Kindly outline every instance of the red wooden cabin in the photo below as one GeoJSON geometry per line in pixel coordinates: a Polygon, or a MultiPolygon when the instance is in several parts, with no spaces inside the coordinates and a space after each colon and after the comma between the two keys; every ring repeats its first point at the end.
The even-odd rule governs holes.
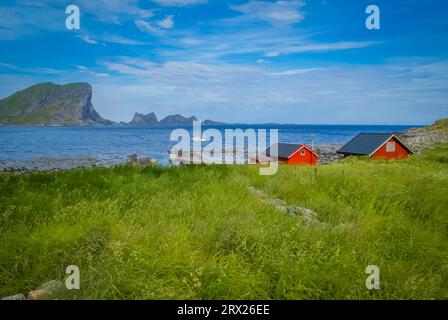
{"type": "Polygon", "coordinates": [[[305,144],[297,144],[280,143],[271,145],[266,151],[266,155],[271,158],[277,159],[281,163],[289,164],[294,165],[301,165],[305,164],[310,165],[316,165],[319,157],[317,153],[305,144]],[[277,154],[277,156],[274,155],[277,154]]]}
{"type": "Polygon", "coordinates": [[[368,156],[372,158],[383,159],[404,159],[414,152],[394,134],[382,133],[360,133],[354,138],[340,149],[337,151],[345,156],[345,157],[355,155],[364,156],[368,156]]]}

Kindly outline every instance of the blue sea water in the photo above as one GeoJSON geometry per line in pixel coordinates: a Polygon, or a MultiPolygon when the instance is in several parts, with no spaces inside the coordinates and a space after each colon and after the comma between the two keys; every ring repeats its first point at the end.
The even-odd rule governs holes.
{"type": "MultiPolygon", "coordinates": [[[[0,127],[0,168],[21,166],[29,168],[74,167],[81,165],[88,165],[94,162],[103,165],[109,165],[126,161],[129,154],[137,154],[141,157],[149,157],[163,164],[169,163],[168,152],[175,143],[170,141],[170,133],[177,128],[185,128],[191,132],[191,126],[136,126],[125,125],[119,126],[46,127],[42,126],[6,126],[0,127]]],[[[203,125],[203,131],[209,128],[219,129],[223,134],[225,129],[279,129],[279,142],[302,143],[317,146],[346,143],[360,132],[400,132],[412,127],[410,126],[396,125],[383,125],[377,126],[365,125],[243,125],[203,125]]]]}

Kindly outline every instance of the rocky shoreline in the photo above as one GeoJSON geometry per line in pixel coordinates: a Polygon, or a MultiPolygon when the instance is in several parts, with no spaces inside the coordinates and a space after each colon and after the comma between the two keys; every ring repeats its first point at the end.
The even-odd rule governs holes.
{"type": "Polygon", "coordinates": [[[114,162],[101,162],[94,158],[90,157],[57,158],[45,157],[32,160],[21,161],[19,165],[12,166],[7,164],[10,162],[6,162],[0,159],[0,172],[11,173],[43,172],[57,172],[76,169],[100,167],[109,167],[113,165],[126,164],[133,164],[147,166],[157,165],[157,161],[153,159],[140,157],[136,154],[130,154],[125,160],[121,159],[114,162]]]}
{"type": "Polygon", "coordinates": [[[415,153],[419,153],[424,150],[435,144],[444,142],[448,141],[448,131],[444,132],[445,131],[436,130],[414,129],[410,129],[398,134],[399,138],[411,148],[415,153]]]}

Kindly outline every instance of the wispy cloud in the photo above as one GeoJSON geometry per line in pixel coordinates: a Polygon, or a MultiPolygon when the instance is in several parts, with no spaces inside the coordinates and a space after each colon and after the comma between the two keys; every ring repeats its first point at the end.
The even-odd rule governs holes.
{"type": "Polygon", "coordinates": [[[8,69],[11,70],[15,71],[19,73],[43,74],[47,75],[51,75],[62,74],[65,70],[61,70],[47,67],[39,67],[25,68],[21,67],[11,64],[4,63],[0,63],[0,68],[8,69]]]}
{"type": "Polygon", "coordinates": [[[153,26],[148,22],[144,20],[135,20],[135,24],[138,28],[139,30],[144,32],[159,33],[160,31],[160,30],[153,26]]]}
{"type": "Polygon", "coordinates": [[[304,5],[303,1],[297,0],[281,0],[273,2],[252,0],[248,2],[240,5],[235,5],[231,6],[231,9],[244,14],[243,18],[253,20],[265,21],[274,25],[283,24],[292,24],[297,23],[304,19],[304,15],[299,9],[304,5]]]}
{"type": "Polygon", "coordinates": [[[76,35],[74,36],[80,39],[89,44],[97,44],[99,43],[88,35],[76,35]]]}
{"type": "Polygon", "coordinates": [[[173,15],[169,15],[164,18],[164,19],[156,21],[148,21],[141,19],[135,20],[135,24],[140,31],[152,33],[158,35],[162,35],[164,29],[169,29],[173,28],[174,24],[174,17],[173,15]]]}
{"type": "Polygon", "coordinates": [[[111,77],[115,78],[122,74],[127,80],[120,84],[108,85],[109,92],[116,92],[116,96],[129,97],[137,110],[148,112],[153,111],[164,113],[172,111],[194,112],[216,118],[228,121],[233,121],[232,117],[237,107],[239,119],[246,121],[288,121],[299,123],[316,121],[316,113],[321,122],[335,123],[349,123],[355,121],[367,123],[384,123],[383,113],[391,114],[391,119],[411,119],[417,116],[426,117],[422,112],[429,109],[440,113],[448,96],[448,62],[442,61],[412,65],[402,64],[403,70],[397,70],[396,63],[373,67],[366,65],[337,65],[330,67],[297,68],[284,70],[279,70],[271,64],[260,63],[252,66],[233,64],[216,64],[185,61],[168,61],[160,64],[150,60],[123,57],[115,61],[101,63],[112,73],[111,77]],[[148,98],[152,102],[150,111],[147,105],[148,98]],[[409,72],[402,74],[406,68],[409,72]],[[404,117],[405,112],[410,118],[404,117]],[[393,77],[397,73],[400,77],[393,77]]]}
{"type": "Polygon", "coordinates": [[[259,28],[235,33],[223,33],[207,35],[196,33],[175,33],[161,40],[171,47],[166,50],[160,50],[159,54],[169,57],[174,56],[181,56],[186,59],[207,60],[218,60],[230,56],[253,54],[269,58],[306,52],[313,52],[340,51],[366,48],[378,44],[378,42],[370,41],[350,41],[328,42],[317,42],[313,40],[305,33],[298,35],[293,31],[285,31],[281,34],[270,28],[259,28]]]}
{"type": "Polygon", "coordinates": [[[176,7],[192,5],[203,4],[209,2],[206,0],[152,0],[156,3],[162,6],[176,7]]]}
{"type": "Polygon", "coordinates": [[[94,1],[88,0],[78,0],[76,4],[85,12],[95,16],[102,22],[118,24],[120,25],[124,22],[129,20],[142,19],[153,17],[155,13],[155,11],[151,9],[143,9],[139,7],[139,0],[98,0],[94,1]]]}
{"type": "Polygon", "coordinates": [[[99,77],[106,77],[111,76],[107,73],[101,72],[96,72],[92,70],[87,67],[80,65],[76,65],[77,68],[79,72],[83,73],[87,73],[91,75],[93,75],[99,77]]]}
{"type": "Polygon", "coordinates": [[[263,54],[265,55],[263,56],[268,57],[276,57],[280,55],[281,54],[277,51],[269,51],[263,54]]]}
{"type": "Polygon", "coordinates": [[[323,43],[305,43],[302,45],[296,45],[284,46],[280,51],[283,53],[287,53],[291,54],[291,53],[314,52],[337,51],[344,50],[357,49],[369,47],[373,45],[378,44],[378,42],[372,41],[347,41],[343,42],[323,43]]]}
{"type": "Polygon", "coordinates": [[[277,76],[285,76],[300,75],[312,72],[320,71],[324,71],[327,69],[323,68],[306,68],[302,69],[294,69],[277,72],[272,72],[266,73],[266,75],[277,76]]]}
{"type": "Polygon", "coordinates": [[[30,4],[28,5],[6,6],[0,7],[0,33],[0,40],[11,40],[26,36],[28,36],[48,32],[62,31],[64,26],[55,19],[60,12],[58,9],[48,5],[45,9],[45,14],[42,14],[42,7],[30,4]]]}
{"type": "Polygon", "coordinates": [[[114,34],[104,34],[100,36],[101,41],[109,43],[125,45],[146,45],[150,44],[148,42],[135,39],[122,36],[114,34]]]}
{"type": "Polygon", "coordinates": [[[166,17],[166,18],[162,20],[157,22],[158,26],[165,29],[171,29],[174,25],[173,15],[170,15],[166,17]]]}

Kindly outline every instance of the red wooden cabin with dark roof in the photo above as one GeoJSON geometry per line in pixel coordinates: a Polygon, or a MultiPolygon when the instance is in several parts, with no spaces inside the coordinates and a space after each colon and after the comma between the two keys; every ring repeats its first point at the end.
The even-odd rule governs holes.
{"type": "Polygon", "coordinates": [[[401,140],[396,135],[388,133],[360,133],[340,149],[337,153],[343,154],[345,157],[350,156],[368,156],[372,158],[383,159],[404,159],[414,152],[401,140]]]}
{"type": "Polygon", "coordinates": [[[266,151],[266,156],[274,159],[281,163],[289,164],[294,165],[316,165],[319,155],[307,145],[302,144],[277,143],[269,147],[266,151]]]}

